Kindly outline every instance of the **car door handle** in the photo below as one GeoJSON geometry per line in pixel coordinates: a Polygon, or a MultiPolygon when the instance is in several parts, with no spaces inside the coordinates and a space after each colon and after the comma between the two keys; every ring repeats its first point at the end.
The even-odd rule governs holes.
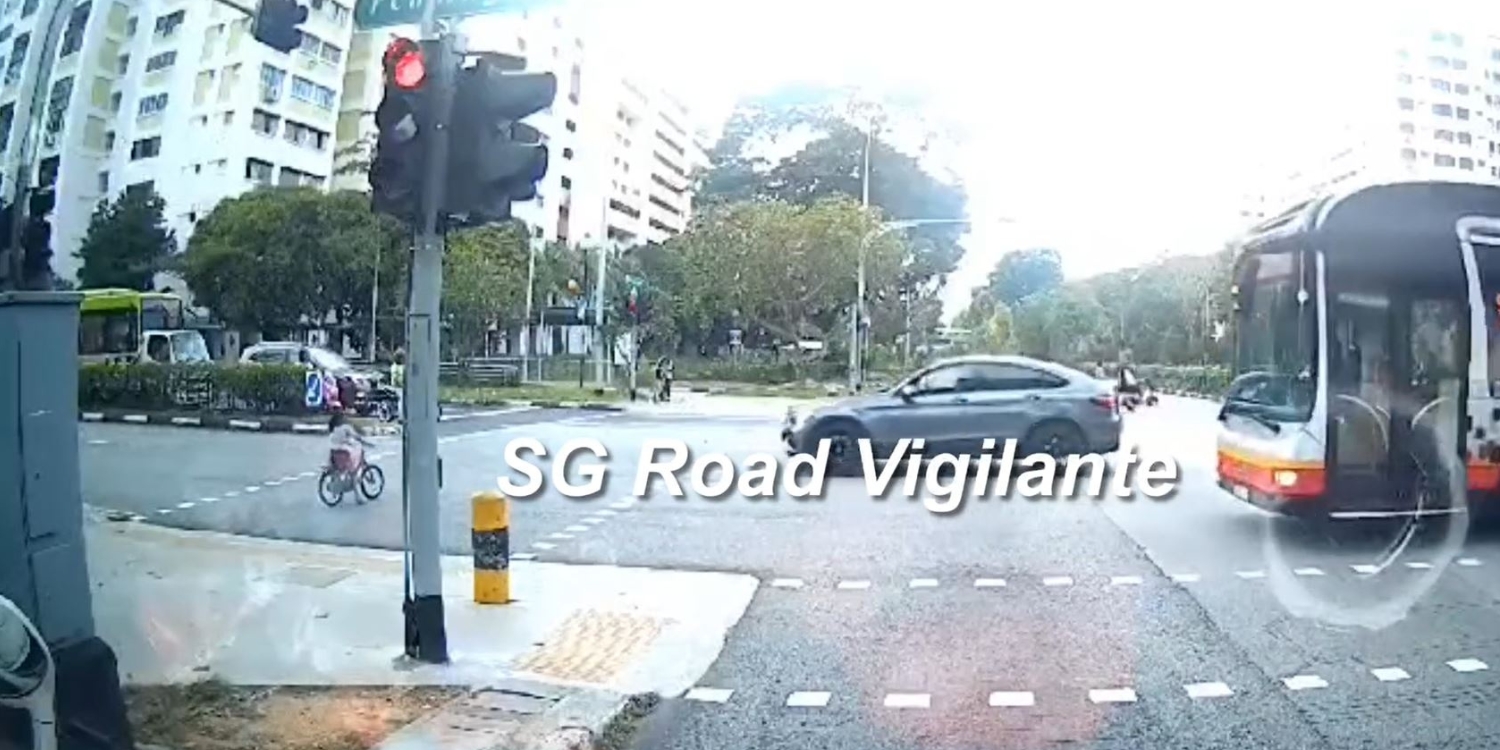
{"type": "Polygon", "coordinates": [[[1042,397],[1038,394],[1030,394],[1025,398],[1029,401],[1040,401],[1042,397]]]}

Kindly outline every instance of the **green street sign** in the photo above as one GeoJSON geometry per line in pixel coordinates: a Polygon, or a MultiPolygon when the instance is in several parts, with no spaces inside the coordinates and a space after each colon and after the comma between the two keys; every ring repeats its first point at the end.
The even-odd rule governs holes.
{"type": "Polygon", "coordinates": [[[556,0],[357,0],[354,11],[354,20],[357,29],[364,30],[400,25],[412,25],[421,23],[425,2],[432,1],[437,3],[436,16],[445,19],[459,17],[525,11],[550,5],[556,0]]]}

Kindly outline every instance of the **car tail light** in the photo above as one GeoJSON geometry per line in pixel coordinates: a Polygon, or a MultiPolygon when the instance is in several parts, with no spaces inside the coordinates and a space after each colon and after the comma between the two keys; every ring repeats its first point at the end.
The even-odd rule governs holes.
{"type": "Polygon", "coordinates": [[[1114,394],[1105,394],[1092,397],[1091,401],[1097,405],[1107,410],[1112,412],[1116,411],[1117,403],[1114,394]]]}

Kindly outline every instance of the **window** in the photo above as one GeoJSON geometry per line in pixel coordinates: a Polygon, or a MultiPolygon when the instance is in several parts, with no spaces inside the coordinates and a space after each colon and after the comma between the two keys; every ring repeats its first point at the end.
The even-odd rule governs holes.
{"type": "Polygon", "coordinates": [[[156,18],[154,26],[154,32],[156,37],[161,38],[167,38],[175,34],[182,24],[185,17],[185,11],[179,10],[170,14],[156,18]]]}
{"type": "Polygon", "coordinates": [[[30,33],[23,33],[16,37],[12,45],[12,49],[5,73],[4,81],[5,85],[12,85],[19,81],[23,71],[25,60],[29,46],[30,33]]]}
{"type": "Polygon", "coordinates": [[[1462,107],[1457,107],[1455,110],[1455,115],[1457,119],[1466,121],[1470,119],[1470,115],[1471,113],[1469,109],[1462,107]]]}
{"type": "Polygon", "coordinates": [[[109,108],[111,112],[118,113],[122,105],[123,96],[121,92],[117,91],[111,93],[109,103],[109,108]]]}
{"type": "Polygon", "coordinates": [[[1399,129],[1401,133],[1409,135],[1414,134],[1415,130],[1414,124],[1409,122],[1404,122],[1399,125],[1399,129]]]}
{"type": "Polygon", "coordinates": [[[261,71],[261,100],[266,103],[276,103],[280,100],[286,76],[286,72],[268,64],[263,64],[261,71]]]}
{"type": "Polygon", "coordinates": [[[319,49],[319,56],[323,61],[333,65],[337,65],[343,60],[343,50],[338,46],[324,42],[319,49]]]}
{"type": "Polygon", "coordinates": [[[574,150],[570,147],[565,147],[563,150],[563,159],[574,159],[574,150]]]}
{"type": "Polygon", "coordinates": [[[965,386],[974,382],[979,376],[978,369],[968,364],[959,363],[939,367],[919,376],[915,384],[918,392],[925,394],[934,394],[958,392],[965,386]]]}
{"type": "Polygon", "coordinates": [[[1434,154],[1434,164],[1439,167],[1452,167],[1456,165],[1456,161],[1453,156],[1445,154],[1434,154]]]}
{"type": "Polygon", "coordinates": [[[1453,142],[1454,138],[1454,132],[1449,130],[1439,129],[1434,131],[1434,137],[1436,140],[1448,142],[1453,142]]]}
{"type": "Polygon", "coordinates": [[[81,354],[89,355],[133,353],[137,350],[139,333],[139,317],[129,311],[113,311],[109,312],[90,312],[79,315],[79,349],[81,354]]]}
{"type": "Polygon", "coordinates": [[[1472,142],[1472,135],[1467,132],[1459,132],[1457,135],[1457,143],[1465,145],[1470,145],[1472,142]]]}
{"type": "Polygon", "coordinates": [[[36,12],[39,6],[39,0],[25,0],[22,11],[22,18],[24,19],[36,12]]]}
{"type": "Polygon", "coordinates": [[[151,56],[147,61],[145,65],[145,71],[148,73],[169,68],[175,64],[177,53],[174,49],[151,56]]]}
{"type": "Polygon", "coordinates": [[[1451,61],[1451,66],[1454,71],[1462,71],[1467,70],[1468,66],[1466,59],[1456,58],[1451,61]]]}
{"type": "Polygon", "coordinates": [[[581,70],[580,66],[575,64],[571,68],[569,82],[569,100],[574,104],[579,104],[581,89],[581,70]]]}
{"type": "Polygon", "coordinates": [[[1475,163],[1473,159],[1469,157],[1460,157],[1458,160],[1458,167],[1462,170],[1472,171],[1475,167],[1475,163]]]}
{"type": "Polygon", "coordinates": [[[168,94],[165,92],[143,97],[140,101],[138,107],[138,117],[145,117],[158,114],[166,108],[168,101],[168,94]]]}
{"type": "Polygon", "coordinates": [[[0,154],[8,149],[8,144],[14,122],[15,106],[13,102],[0,107],[0,154]]]}
{"type": "Polygon", "coordinates": [[[1434,90],[1442,92],[1451,92],[1452,86],[1448,81],[1437,78],[1432,78],[1430,82],[1434,90]]]}
{"type": "Polygon", "coordinates": [[[1431,56],[1429,59],[1429,63],[1433,68],[1440,69],[1448,69],[1451,65],[1448,58],[1441,56],[1431,56]]]}
{"type": "Polygon", "coordinates": [[[245,178],[260,184],[265,185],[270,184],[273,175],[274,167],[271,163],[259,159],[251,158],[246,159],[245,178]]]}
{"type": "Polygon", "coordinates": [[[577,123],[572,120],[565,120],[565,127],[568,132],[577,132],[577,123]]]}
{"type": "Polygon", "coordinates": [[[127,21],[125,35],[128,37],[132,37],[137,33],[139,26],[139,18],[136,16],[131,16],[127,21]]]}
{"type": "Polygon", "coordinates": [[[1409,84],[1413,82],[1413,78],[1410,74],[1406,73],[1397,73],[1397,81],[1402,84],[1409,84]]]}
{"type": "Polygon", "coordinates": [[[333,110],[336,105],[336,96],[334,91],[330,88],[301,77],[293,76],[290,95],[292,99],[312,104],[326,110],[333,110]]]}
{"type": "Polygon", "coordinates": [[[326,149],[329,141],[329,134],[322,130],[300,123],[288,120],[286,124],[284,136],[287,141],[298,145],[321,151],[326,149]]]}
{"type": "Polygon", "coordinates": [[[1453,87],[1454,92],[1459,95],[1468,95],[1472,92],[1468,83],[1455,83],[1453,87]]]}
{"type": "Polygon", "coordinates": [[[132,143],[130,157],[132,161],[157,157],[160,153],[161,149],[161,139],[158,135],[150,138],[137,140],[132,143]]]}
{"type": "Polygon", "coordinates": [[[1398,107],[1402,110],[1410,111],[1414,109],[1415,103],[1413,99],[1409,98],[1398,98],[1398,107]]]}
{"type": "Polygon", "coordinates": [[[1444,103],[1437,103],[1432,105],[1431,104],[1432,113],[1438,116],[1449,117],[1453,116],[1453,109],[1452,105],[1444,103]]]}
{"type": "Polygon", "coordinates": [[[90,11],[90,2],[84,2],[74,7],[70,15],[62,37],[59,58],[64,58],[76,53],[81,49],[90,11]]]}
{"type": "Polygon", "coordinates": [[[1235,379],[1226,394],[1225,411],[1231,413],[1238,411],[1268,418],[1304,421],[1310,417],[1316,379],[1316,325],[1312,307],[1301,300],[1310,300],[1303,292],[1303,256],[1293,253],[1263,253],[1244,263],[1238,291],[1241,306],[1235,379]]]}
{"type": "Polygon", "coordinates": [[[116,65],[117,72],[121,75],[128,73],[131,59],[130,54],[122,54],[117,58],[116,65]]]}
{"type": "Polygon", "coordinates": [[[108,194],[110,187],[110,173],[107,171],[103,171],[97,174],[97,191],[102,194],[108,194]]]}
{"type": "Polygon", "coordinates": [[[571,177],[565,175],[560,178],[561,187],[564,189],[570,189],[572,185],[571,177]]]}
{"type": "Polygon", "coordinates": [[[47,116],[45,122],[45,134],[54,137],[64,129],[65,116],[73,90],[74,80],[72,76],[55,81],[52,87],[49,99],[47,116]]]}
{"type": "Polygon", "coordinates": [[[262,135],[273,136],[276,131],[281,118],[270,113],[257,109],[252,112],[252,130],[262,135]]]}

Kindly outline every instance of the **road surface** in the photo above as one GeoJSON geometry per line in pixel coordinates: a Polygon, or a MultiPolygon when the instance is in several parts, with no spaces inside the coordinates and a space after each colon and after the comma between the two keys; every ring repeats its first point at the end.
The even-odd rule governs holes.
{"type": "MultiPolygon", "coordinates": [[[[1500,745],[1500,546],[1493,532],[1429,522],[1399,557],[1377,569],[1378,553],[1395,535],[1390,525],[1349,522],[1319,531],[1247,508],[1213,486],[1213,405],[1169,397],[1160,407],[1127,417],[1127,441],[1149,455],[1171,455],[1184,473],[1170,500],[989,500],[940,516],[907,499],[871,500],[858,479],[831,479],[823,499],[669,498],[658,489],[646,500],[630,500],[636,454],[647,440],[671,436],[737,458],[777,448],[775,419],[667,417],[537,410],[485,414],[443,423],[443,542],[450,552],[468,548],[468,495],[505,475],[504,445],[515,437],[534,437],[553,448],[575,437],[597,437],[618,457],[607,493],[583,502],[552,493],[514,506],[513,550],[543,560],[745,572],[760,578],[762,586],[713,666],[687,695],[670,697],[640,729],[638,748],[1079,748],[1492,748],[1500,745]]],[[[83,426],[85,502],[139,516],[147,522],[295,539],[391,547],[400,545],[398,449],[379,448],[391,488],[375,504],[326,509],[317,502],[311,478],[325,450],[322,438],[91,424],[83,426]]]]}

